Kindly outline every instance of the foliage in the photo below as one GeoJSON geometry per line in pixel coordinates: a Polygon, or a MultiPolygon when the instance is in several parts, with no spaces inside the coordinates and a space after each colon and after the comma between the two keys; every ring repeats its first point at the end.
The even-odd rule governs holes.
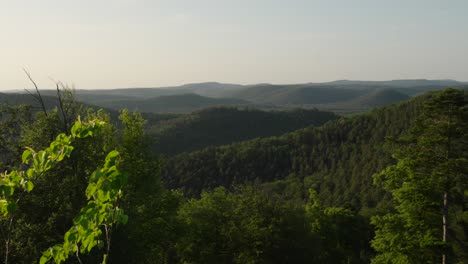
{"type": "Polygon", "coordinates": [[[178,218],[182,223],[183,231],[178,240],[176,246],[179,261],[183,263],[360,263],[368,261],[367,255],[362,255],[368,248],[368,236],[364,235],[366,226],[362,218],[343,208],[332,208],[322,207],[316,197],[311,197],[310,203],[306,205],[300,201],[288,200],[282,194],[268,192],[253,186],[247,187],[237,187],[232,193],[221,187],[217,188],[210,192],[203,192],[200,199],[191,199],[179,208],[178,218]]]}
{"type": "Polygon", "coordinates": [[[175,118],[153,124],[147,132],[157,141],[152,144],[154,152],[171,155],[197,150],[211,146],[215,146],[228,144],[254,138],[279,135],[309,126],[319,126],[328,121],[333,120],[339,117],[331,112],[320,111],[316,109],[305,110],[303,109],[296,109],[289,111],[262,111],[255,109],[245,109],[237,108],[217,107],[215,108],[205,109],[175,118]]]}
{"type": "Polygon", "coordinates": [[[0,104],[0,171],[8,170],[20,164],[20,157],[23,150],[22,149],[19,142],[21,139],[22,127],[32,122],[31,108],[26,105],[11,106],[6,104],[0,104]]]}
{"type": "Polygon", "coordinates": [[[468,156],[466,150],[468,139],[468,110],[466,94],[461,90],[449,89],[435,95],[427,102],[422,116],[411,129],[408,134],[395,141],[397,147],[394,157],[399,163],[388,167],[380,173],[375,175],[375,181],[391,193],[396,206],[395,211],[379,216],[373,217],[372,222],[376,227],[376,235],[371,244],[379,254],[374,258],[373,263],[434,263],[442,260],[442,255],[449,256],[450,262],[455,263],[466,260],[468,249],[466,245],[466,228],[468,223],[456,216],[463,215],[466,209],[464,194],[468,188],[468,156]],[[447,237],[442,233],[449,233],[447,237]],[[448,218],[449,222],[444,223],[448,218]]]}
{"type": "Polygon", "coordinates": [[[176,245],[176,249],[181,262],[189,263],[302,263],[308,259],[312,259],[317,251],[317,237],[310,232],[309,228],[305,223],[305,215],[301,206],[296,206],[280,199],[271,199],[264,193],[251,187],[242,188],[234,193],[230,193],[224,188],[220,187],[211,192],[203,193],[200,200],[193,199],[182,205],[178,214],[178,218],[183,224],[183,231],[176,245]]]}
{"type": "Polygon", "coordinates": [[[102,263],[107,263],[107,258],[110,251],[111,233],[114,226],[127,223],[128,217],[118,205],[122,196],[122,189],[127,180],[126,175],[118,170],[116,165],[119,154],[117,151],[112,151],[107,156],[103,168],[94,172],[90,178],[90,182],[86,191],[86,195],[89,201],[86,206],[82,208],[74,220],[74,226],[64,235],[64,243],[53,247],[44,252],[40,260],[40,264],[45,263],[52,259],[57,263],[62,263],[71,255],[75,254],[79,258],[79,253],[89,253],[95,246],[102,247],[106,244],[106,249],[102,263]],[[105,241],[101,241],[102,229],[104,229],[105,241]]]}
{"type": "Polygon", "coordinates": [[[58,135],[55,141],[51,142],[49,147],[43,150],[37,151],[37,152],[30,148],[24,151],[22,155],[22,159],[23,163],[31,167],[25,171],[21,170],[14,170],[0,174],[1,179],[0,184],[0,192],[1,196],[0,203],[0,210],[4,216],[8,216],[14,212],[17,206],[17,198],[15,202],[13,195],[14,195],[15,191],[31,192],[34,187],[34,180],[36,179],[48,171],[55,165],[66,157],[69,157],[73,149],[72,143],[75,138],[85,138],[92,135],[94,130],[100,126],[102,122],[95,120],[84,123],[78,120],[72,128],[70,137],[64,134],[58,135]]]}
{"type": "MultiPolygon", "coordinates": [[[[381,222],[374,242],[389,247],[378,249],[375,261],[385,255],[385,260],[405,260],[399,249],[406,247],[420,256],[405,255],[407,261],[418,263],[422,258],[440,261],[441,253],[446,251],[450,262],[462,262],[466,251],[466,207],[466,167],[463,158],[466,153],[466,115],[452,116],[451,123],[459,123],[451,131],[451,162],[447,162],[446,120],[440,110],[447,106],[448,100],[435,100],[448,94],[438,92],[364,114],[340,118],[321,125],[328,115],[319,111],[268,112],[219,108],[177,117],[146,115],[122,110],[118,121],[116,113],[108,114],[102,111],[49,111],[47,115],[39,113],[29,120],[27,110],[16,123],[9,109],[0,120],[0,128],[13,127],[0,137],[0,147],[12,152],[1,157],[5,168],[21,168],[14,171],[24,171],[24,183],[15,186],[13,195],[4,200],[13,201],[21,196],[21,201],[12,214],[8,213],[0,222],[0,230],[9,230],[9,263],[33,263],[43,253],[42,261],[97,263],[103,261],[102,248],[108,263],[368,263],[375,253],[370,246],[373,231],[369,216],[380,215],[373,218],[373,223],[381,222]],[[70,139],[73,148],[64,159],[51,165],[49,169],[29,183],[26,173],[33,166],[32,157],[40,153],[29,150],[31,161],[20,166],[18,151],[24,146],[34,149],[48,149],[67,126],[65,122],[78,113],[83,116],[83,123],[94,120],[104,121],[91,137],[70,139]],[[446,243],[441,243],[441,192],[445,189],[449,195],[449,235],[446,243]],[[384,143],[388,136],[397,138],[398,151],[394,153],[398,163],[374,178],[382,184],[374,186],[372,175],[395,163],[389,152],[393,144],[384,143]],[[175,153],[197,149],[201,150],[163,159],[155,153],[151,146],[165,147],[157,152],[175,153]],[[317,125],[280,136],[266,137],[301,127],[313,120],[317,125]],[[254,136],[259,138],[223,146],[207,147],[243,140],[254,136]],[[116,229],[117,223],[127,222],[121,207],[132,221],[116,229]],[[434,227],[434,232],[419,232],[417,228],[434,227]],[[424,115],[419,118],[426,100],[431,100],[424,115]],[[119,171],[127,172],[128,183],[122,186],[126,176],[119,171]],[[420,242],[428,242],[424,251],[420,242]],[[151,127],[157,119],[159,127],[151,127]],[[404,203],[404,214],[399,213],[404,203]],[[155,145],[154,139],[162,140],[155,145]],[[447,182],[450,188],[443,188],[447,182]]],[[[8,194],[10,190],[7,183],[1,192],[8,194]]],[[[67,144],[61,137],[57,149],[67,144]]]]}
{"type": "Polygon", "coordinates": [[[351,210],[340,207],[324,207],[318,197],[314,190],[309,190],[310,195],[309,200],[305,208],[312,232],[316,233],[320,237],[321,245],[321,251],[317,259],[317,263],[361,263],[369,261],[370,246],[368,242],[370,238],[370,229],[364,217],[354,214],[351,210]]]}
{"type": "Polygon", "coordinates": [[[172,188],[180,188],[186,193],[195,197],[203,190],[209,190],[219,186],[230,188],[231,184],[267,183],[292,177],[298,179],[304,190],[311,188],[315,189],[325,206],[344,206],[356,211],[374,208],[385,199],[382,189],[376,188],[372,185],[372,175],[392,163],[392,159],[384,145],[386,136],[397,136],[406,130],[419,114],[424,96],[408,102],[393,106],[375,110],[367,114],[334,120],[321,126],[302,129],[281,136],[255,139],[229,145],[207,148],[193,152],[180,154],[168,160],[163,172],[163,180],[172,188]]]}
{"type": "Polygon", "coordinates": [[[43,150],[35,151],[31,148],[26,149],[22,155],[22,162],[30,167],[26,170],[14,170],[0,174],[0,212],[4,215],[2,220],[6,223],[6,227],[3,233],[3,237],[5,242],[5,263],[8,263],[9,252],[10,248],[11,232],[13,227],[14,213],[17,209],[18,204],[21,200],[24,194],[31,192],[34,188],[35,181],[45,173],[50,170],[58,163],[62,161],[65,157],[69,157],[73,149],[72,142],[78,138],[85,138],[92,135],[94,131],[102,125],[102,122],[98,120],[93,120],[83,123],[79,118],[72,128],[70,137],[64,134],[58,135],[55,141],[51,142],[49,146],[43,150]]]}
{"type": "Polygon", "coordinates": [[[177,209],[182,198],[180,193],[167,190],[162,185],[160,181],[160,159],[150,152],[151,139],[147,135],[144,129],[146,122],[139,113],[134,113],[124,110],[119,117],[124,127],[120,132],[119,139],[120,144],[119,149],[122,155],[122,159],[120,165],[122,169],[129,173],[129,181],[124,190],[125,194],[122,200],[131,221],[125,226],[116,231],[113,244],[114,252],[110,260],[119,263],[151,263],[158,262],[165,263],[171,259],[171,252],[175,238],[178,234],[178,228],[175,220],[177,209]]]}

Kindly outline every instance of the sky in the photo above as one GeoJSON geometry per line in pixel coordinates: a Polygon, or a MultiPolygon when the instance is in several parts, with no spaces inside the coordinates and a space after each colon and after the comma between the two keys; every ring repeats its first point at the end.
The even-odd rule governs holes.
{"type": "Polygon", "coordinates": [[[166,0],[0,0],[0,90],[32,88],[22,68],[29,72],[41,88],[53,88],[54,82],[60,81],[80,89],[139,87],[158,87],[210,81],[245,84],[264,83],[290,83],[321,82],[342,79],[363,80],[418,79],[447,79],[468,81],[468,0],[462,0],[322,0],[166,0]]]}

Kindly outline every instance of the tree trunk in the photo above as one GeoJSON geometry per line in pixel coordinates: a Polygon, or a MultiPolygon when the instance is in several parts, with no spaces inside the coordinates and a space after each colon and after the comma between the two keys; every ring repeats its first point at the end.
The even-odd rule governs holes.
{"type": "MultiPolygon", "coordinates": [[[[446,246],[447,241],[448,221],[448,182],[449,172],[447,172],[445,180],[445,190],[443,196],[443,214],[442,218],[443,222],[443,235],[442,240],[446,246]]],[[[449,104],[448,114],[447,135],[447,145],[446,160],[449,161],[451,157],[451,149],[452,133],[451,128],[452,130],[452,104],[449,104]]],[[[447,262],[447,258],[446,249],[444,249],[442,257],[442,264],[446,264],[447,262]]]]}
{"type": "MultiPolygon", "coordinates": [[[[442,216],[443,224],[443,235],[442,240],[445,244],[447,242],[447,238],[448,214],[448,193],[446,192],[444,192],[443,201],[443,218],[442,216]]],[[[446,264],[447,258],[445,250],[442,256],[442,264],[446,264]]]]}

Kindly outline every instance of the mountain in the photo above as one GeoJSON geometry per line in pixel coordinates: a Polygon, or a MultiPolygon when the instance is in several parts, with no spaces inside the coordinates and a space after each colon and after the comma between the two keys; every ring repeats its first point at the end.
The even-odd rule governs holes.
{"type": "MultiPolygon", "coordinates": [[[[11,105],[15,105],[24,104],[30,105],[35,109],[40,109],[41,105],[37,99],[36,99],[32,96],[28,94],[6,93],[0,93],[0,103],[7,103],[11,105]]],[[[42,97],[44,104],[47,109],[58,107],[59,103],[57,97],[53,96],[49,96],[43,95],[42,97]]]]}
{"type": "Polygon", "coordinates": [[[364,94],[369,92],[369,88],[365,87],[353,88],[354,89],[344,88],[339,88],[332,86],[302,85],[257,85],[235,92],[232,97],[243,99],[248,99],[253,102],[266,104],[266,103],[278,105],[293,105],[316,104],[323,104],[344,101],[364,94]]]}
{"type": "Polygon", "coordinates": [[[337,115],[330,112],[325,112],[314,109],[309,110],[297,109],[289,111],[263,111],[255,109],[242,109],[234,108],[218,107],[198,111],[172,119],[156,123],[148,130],[148,134],[155,139],[156,143],[153,147],[155,152],[172,155],[177,153],[196,150],[209,146],[214,146],[232,143],[259,137],[265,137],[279,135],[309,126],[318,126],[330,120],[338,119],[337,115]]]}
{"type": "Polygon", "coordinates": [[[401,80],[378,81],[363,81],[343,80],[339,80],[326,83],[332,85],[366,85],[381,86],[404,87],[414,87],[433,86],[446,87],[467,85],[467,82],[458,82],[460,81],[445,79],[447,80],[439,80],[417,79],[399,79],[401,80]]]}
{"type": "Polygon", "coordinates": [[[188,84],[182,85],[178,87],[170,88],[168,89],[184,90],[197,94],[210,97],[225,97],[225,95],[231,92],[245,88],[245,86],[236,84],[227,84],[215,82],[208,82],[204,83],[200,83],[188,84]]]}
{"type": "MultiPolygon", "coordinates": [[[[42,108],[39,102],[32,96],[27,94],[0,93],[0,104],[5,103],[11,105],[18,105],[22,104],[26,105],[30,105],[34,111],[42,111],[42,108]]],[[[175,118],[181,115],[180,114],[164,113],[148,113],[144,112],[146,113],[142,113],[143,118],[148,121],[149,124],[153,124],[159,122],[175,118]]],[[[87,108],[91,108],[95,110],[104,109],[105,112],[108,113],[113,121],[119,124],[119,120],[118,117],[120,113],[116,110],[108,108],[103,108],[102,106],[98,106],[91,104],[81,103],[77,103],[85,109],[87,108]]],[[[45,106],[48,111],[55,108],[59,108],[59,102],[55,94],[49,93],[52,95],[44,95],[41,93],[43,101],[45,106]]]]}
{"type": "MultiPolygon", "coordinates": [[[[125,88],[111,89],[75,90],[76,95],[89,98],[93,95],[100,96],[122,97],[147,99],[146,98],[171,95],[195,94],[212,97],[223,97],[221,94],[243,88],[244,86],[236,84],[227,84],[215,82],[206,82],[204,83],[198,83],[186,84],[179,86],[151,88],[125,88]]],[[[53,89],[48,91],[54,93],[53,89]]]]}
{"type": "Polygon", "coordinates": [[[385,89],[383,90],[376,90],[355,98],[351,100],[346,103],[343,103],[343,105],[348,105],[350,109],[353,107],[358,108],[362,108],[367,109],[365,108],[379,107],[408,100],[411,97],[407,95],[392,89],[385,89]]]}
{"type": "MultiPolygon", "coordinates": [[[[407,97],[386,92],[379,94],[379,91],[390,90],[412,97],[428,91],[440,90],[450,86],[468,88],[468,83],[451,80],[436,80],[417,79],[413,80],[365,81],[340,80],[331,82],[281,85],[265,84],[246,85],[228,84],[213,82],[187,84],[179,86],[154,88],[131,88],[84,90],[75,90],[75,98],[79,101],[89,104],[120,109],[127,107],[133,110],[157,112],[188,112],[215,105],[245,105],[247,101],[257,108],[266,110],[294,108],[298,107],[309,108],[315,108],[342,113],[362,112],[376,106],[383,106],[386,102],[393,103],[406,99],[407,97]],[[157,105],[151,107],[151,99],[157,105]],[[374,104],[368,100],[378,100],[374,104]],[[209,99],[222,99],[217,102],[209,99]],[[179,104],[188,104],[187,108],[179,104]],[[370,99],[376,96],[380,99],[370,99]],[[175,104],[170,106],[169,101],[175,104]],[[195,95],[206,97],[204,99],[195,95]]],[[[56,90],[42,90],[41,94],[55,96],[56,90]]]]}
{"type": "Polygon", "coordinates": [[[256,139],[224,146],[212,147],[189,153],[183,153],[168,159],[164,174],[165,180],[170,187],[179,188],[196,196],[202,190],[222,186],[229,187],[233,184],[249,183],[272,183],[280,181],[280,185],[274,185],[270,188],[285,188],[291,182],[301,188],[303,195],[307,195],[307,190],[311,188],[315,189],[324,203],[331,206],[345,206],[358,211],[376,207],[380,203],[385,202],[383,191],[373,186],[372,175],[392,163],[391,155],[386,149],[384,144],[386,136],[399,136],[407,130],[421,111],[423,103],[431,94],[417,97],[409,101],[373,110],[368,113],[346,117],[331,121],[319,127],[310,127],[275,137],[256,139]]]}
{"type": "Polygon", "coordinates": [[[230,98],[211,98],[202,96],[195,94],[184,94],[180,95],[171,95],[145,99],[137,99],[119,100],[102,102],[98,105],[114,109],[128,109],[132,111],[147,112],[155,113],[162,112],[180,113],[189,112],[204,108],[216,106],[249,105],[249,102],[240,99],[230,98]]]}

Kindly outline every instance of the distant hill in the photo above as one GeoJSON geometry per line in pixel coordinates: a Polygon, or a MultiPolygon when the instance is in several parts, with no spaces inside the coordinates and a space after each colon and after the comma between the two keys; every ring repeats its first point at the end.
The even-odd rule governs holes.
{"type": "Polygon", "coordinates": [[[408,100],[411,97],[407,95],[392,89],[385,89],[383,90],[376,90],[355,98],[343,104],[344,105],[348,105],[351,109],[351,107],[358,108],[367,108],[378,107],[388,105],[399,102],[408,100]]]}
{"type": "MultiPolygon", "coordinates": [[[[195,94],[212,97],[223,97],[222,95],[227,92],[244,88],[244,86],[236,84],[228,84],[213,82],[208,82],[204,83],[195,83],[178,86],[170,87],[146,88],[129,88],[107,89],[79,90],[74,91],[78,97],[82,96],[86,98],[92,98],[93,95],[99,96],[103,96],[107,95],[111,97],[141,98],[143,99],[162,96],[172,95],[195,94]]],[[[53,92],[55,91],[49,90],[53,92]]]]}
{"type": "MultiPolygon", "coordinates": [[[[37,100],[32,96],[28,94],[6,93],[0,93],[0,103],[7,103],[11,105],[15,105],[24,104],[31,105],[34,109],[38,109],[41,108],[41,105],[38,100],[37,100]]],[[[47,109],[53,108],[58,106],[59,104],[58,100],[55,96],[51,96],[43,95],[42,98],[47,109]]]]}
{"type": "Polygon", "coordinates": [[[278,105],[293,105],[316,104],[321,104],[330,103],[348,100],[351,98],[357,97],[370,91],[368,87],[359,87],[360,89],[339,88],[332,86],[302,85],[257,85],[235,92],[232,96],[236,98],[244,99],[248,99],[253,102],[258,103],[268,103],[278,105]]]}
{"type": "MultiPolygon", "coordinates": [[[[378,203],[383,201],[384,192],[373,185],[372,175],[392,163],[391,155],[384,146],[385,138],[389,136],[399,136],[407,130],[420,113],[422,104],[430,95],[424,95],[399,104],[378,108],[368,113],[333,120],[321,126],[302,129],[279,136],[255,139],[222,146],[205,148],[194,152],[179,154],[168,160],[164,173],[164,178],[169,187],[182,188],[186,192],[197,196],[201,190],[224,186],[229,187],[233,184],[252,183],[278,183],[267,188],[283,188],[289,184],[294,184],[304,193],[292,195],[307,195],[307,191],[310,187],[317,191],[322,201],[328,206],[345,206],[357,211],[375,207],[378,203]]],[[[384,93],[396,94],[390,91],[384,93]]]]}
{"type": "Polygon", "coordinates": [[[154,147],[155,152],[172,155],[182,152],[195,150],[210,146],[222,145],[258,137],[263,137],[279,135],[309,126],[318,126],[330,120],[338,119],[338,116],[330,112],[326,112],[315,110],[307,110],[299,109],[288,111],[262,111],[254,109],[220,108],[219,107],[206,109],[165,121],[156,123],[148,130],[148,134],[156,140],[154,147]]]}
{"type": "Polygon", "coordinates": [[[249,102],[240,99],[230,98],[211,98],[202,96],[195,94],[184,94],[180,95],[175,95],[163,96],[147,99],[134,99],[100,102],[100,106],[107,107],[113,109],[128,109],[132,111],[158,113],[162,112],[179,113],[190,112],[204,108],[216,106],[248,105],[249,102]]]}
{"type": "Polygon", "coordinates": [[[378,81],[363,81],[345,80],[341,80],[333,81],[326,84],[335,85],[366,85],[381,86],[404,87],[413,87],[434,86],[445,87],[456,86],[460,86],[467,85],[468,83],[464,82],[458,82],[460,81],[445,79],[447,80],[438,80],[416,79],[402,79],[400,80],[378,81]]]}
{"type": "MultiPolygon", "coordinates": [[[[75,98],[84,103],[117,109],[128,108],[132,110],[173,113],[184,113],[212,106],[221,106],[244,105],[248,103],[257,108],[268,110],[275,109],[289,109],[298,107],[309,108],[316,108],[343,113],[348,113],[366,111],[372,107],[385,105],[385,103],[395,103],[408,98],[387,92],[378,94],[382,90],[391,90],[408,96],[413,97],[428,91],[440,90],[447,87],[468,87],[468,83],[451,80],[437,80],[416,79],[412,80],[366,81],[341,80],[322,83],[290,84],[284,85],[262,84],[249,85],[227,84],[215,82],[197,83],[171,87],[149,88],[127,88],[113,89],[75,90],[75,98]],[[209,99],[222,99],[219,101],[214,101],[209,99]],[[155,99],[162,96],[162,99],[155,99]],[[379,99],[374,99],[377,95],[379,99]]],[[[55,95],[55,90],[42,90],[43,95],[55,95]]]]}
{"type": "MultiPolygon", "coordinates": [[[[35,98],[28,94],[0,93],[0,104],[5,103],[11,105],[18,105],[23,104],[32,106],[33,110],[38,111],[42,111],[41,105],[35,98]]],[[[149,124],[171,119],[178,117],[181,114],[173,114],[163,113],[159,114],[153,113],[142,113],[142,116],[147,120],[149,124]]],[[[80,103],[83,107],[88,108],[92,108],[96,110],[103,109],[109,114],[111,118],[114,122],[118,123],[120,122],[118,118],[119,114],[119,111],[113,109],[105,108],[101,106],[91,105],[93,104],[80,103]]],[[[59,102],[54,93],[53,96],[47,95],[42,95],[46,109],[49,110],[59,107],[59,102]]]]}

